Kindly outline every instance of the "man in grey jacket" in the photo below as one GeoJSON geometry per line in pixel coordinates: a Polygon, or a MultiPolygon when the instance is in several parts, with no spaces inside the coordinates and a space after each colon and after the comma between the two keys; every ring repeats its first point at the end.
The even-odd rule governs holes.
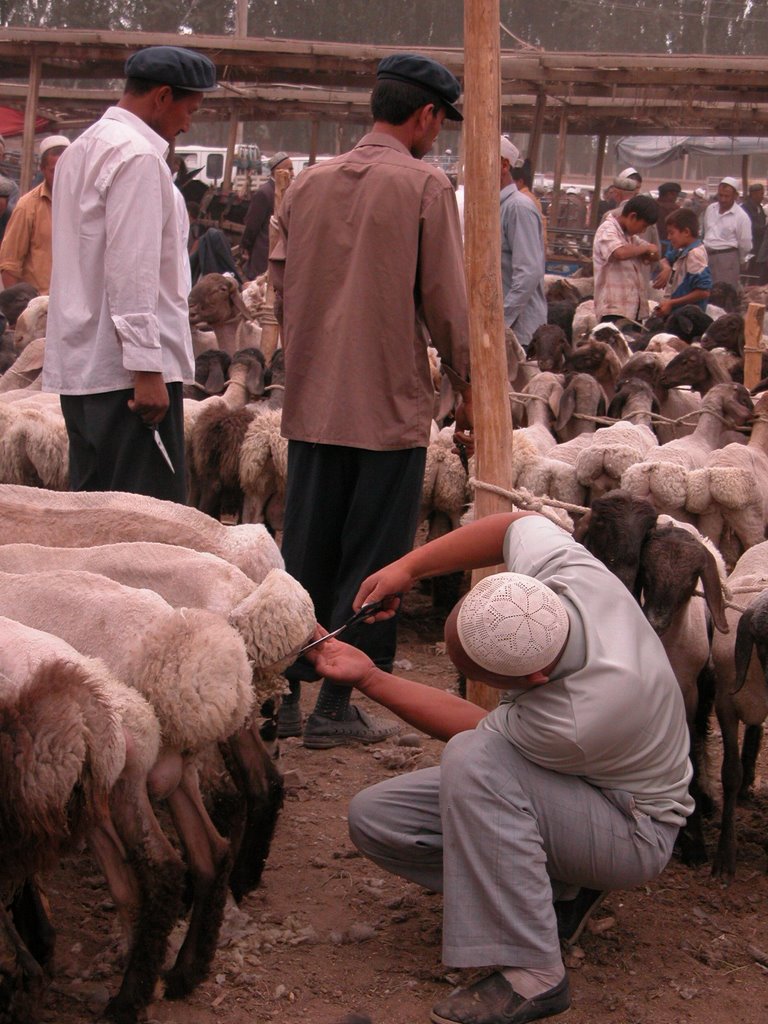
{"type": "Polygon", "coordinates": [[[547,306],[543,288],[545,261],[541,215],[533,202],[519,191],[514,182],[511,171],[519,158],[519,150],[503,135],[500,141],[501,150],[500,197],[502,285],[504,300],[504,325],[512,328],[520,344],[527,349],[535,330],[547,321],[547,306]]]}

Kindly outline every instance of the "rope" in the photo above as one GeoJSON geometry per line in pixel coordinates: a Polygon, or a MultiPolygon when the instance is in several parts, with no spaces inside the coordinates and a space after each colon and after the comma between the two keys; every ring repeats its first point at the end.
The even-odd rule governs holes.
{"type": "Polygon", "coordinates": [[[468,483],[471,488],[483,490],[509,499],[516,505],[526,510],[539,512],[558,525],[563,526],[561,520],[556,516],[548,512],[548,507],[557,508],[570,512],[581,514],[588,512],[588,508],[546,497],[536,495],[524,488],[509,490],[478,480],[474,477],[470,477],[468,483]]]}

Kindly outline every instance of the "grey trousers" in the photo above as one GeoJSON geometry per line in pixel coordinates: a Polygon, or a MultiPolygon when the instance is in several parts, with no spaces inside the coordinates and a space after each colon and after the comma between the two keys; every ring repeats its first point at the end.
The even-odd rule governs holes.
{"type": "Polygon", "coordinates": [[[383,868],[433,890],[444,892],[443,961],[453,967],[500,965],[544,969],[557,967],[561,962],[553,899],[574,897],[580,885],[600,890],[628,888],[658,876],[671,856],[678,826],[659,823],[637,810],[630,793],[598,790],[580,778],[548,771],[527,760],[504,737],[487,729],[460,733],[447,744],[440,767],[426,769],[384,781],[355,795],[349,809],[350,837],[363,854],[383,868]]]}
{"type": "Polygon", "coordinates": [[[712,276],[713,284],[721,282],[730,284],[738,290],[740,283],[740,258],[738,249],[734,249],[724,252],[707,250],[709,266],[712,276]]]}

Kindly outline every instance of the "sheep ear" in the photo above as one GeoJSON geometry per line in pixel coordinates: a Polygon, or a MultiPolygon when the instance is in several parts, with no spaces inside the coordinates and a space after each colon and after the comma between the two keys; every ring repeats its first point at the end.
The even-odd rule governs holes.
{"type": "Polygon", "coordinates": [[[751,629],[752,609],[748,608],[741,616],[738,625],[734,652],[735,670],[735,682],[734,689],[730,692],[734,694],[739,692],[745,683],[753,649],[753,640],[751,629]]]}
{"type": "Polygon", "coordinates": [[[625,391],[621,390],[616,392],[609,405],[607,415],[611,418],[620,419],[627,400],[627,395],[625,391]]]}
{"type": "Polygon", "coordinates": [[[604,417],[607,415],[606,408],[606,397],[605,393],[601,387],[601,392],[598,401],[596,412],[596,416],[600,417],[604,417]]]}
{"type": "Polygon", "coordinates": [[[705,546],[701,545],[704,556],[704,562],[700,576],[704,591],[705,599],[716,629],[720,632],[725,634],[729,632],[729,626],[726,618],[721,581],[715,558],[705,546]]]}
{"type": "Polygon", "coordinates": [[[584,539],[588,531],[592,514],[590,510],[582,516],[580,520],[576,523],[572,537],[583,545],[584,539]]]}
{"type": "Polygon", "coordinates": [[[563,430],[570,420],[576,409],[576,397],[575,390],[570,384],[563,392],[560,398],[555,425],[555,431],[559,431],[563,430]]]}
{"type": "Polygon", "coordinates": [[[559,411],[561,400],[563,393],[561,390],[550,394],[548,401],[549,408],[552,413],[554,418],[557,419],[559,411]]]}
{"type": "Polygon", "coordinates": [[[238,287],[237,282],[230,278],[230,289],[231,300],[234,307],[249,320],[253,318],[243,299],[238,287]]]}

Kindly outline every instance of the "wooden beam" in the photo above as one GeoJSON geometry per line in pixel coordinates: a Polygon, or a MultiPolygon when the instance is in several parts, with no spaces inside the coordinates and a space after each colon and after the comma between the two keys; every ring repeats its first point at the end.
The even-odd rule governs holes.
{"type": "MultiPolygon", "coordinates": [[[[499,20],[499,0],[464,0],[464,23],[466,58],[464,129],[466,144],[465,253],[470,311],[470,334],[474,417],[476,474],[479,480],[508,489],[512,486],[511,456],[513,439],[509,399],[502,301],[499,202],[500,159],[498,141],[500,135],[498,26],[499,20]]],[[[475,498],[475,513],[479,517],[512,507],[508,500],[478,489],[475,498]]],[[[499,691],[469,680],[468,698],[489,709],[496,706],[499,691]]],[[[474,584],[481,574],[475,572],[472,578],[474,584]]]]}
{"type": "Polygon", "coordinates": [[[34,169],[34,161],[35,128],[37,117],[38,96],[41,78],[42,61],[39,56],[34,55],[30,58],[29,67],[29,83],[25,106],[21,163],[19,188],[22,194],[30,190],[34,169]]]}
{"type": "Polygon", "coordinates": [[[560,196],[563,173],[565,162],[568,127],[568,107],[563,107],[561,112],[553,180],[553,191],[552,202],[549,214],[549,221],[553,228],[557,228],[560,203],[560,196]]]}
{"type": "Polygon", "coordinates": [[[747,389],[752,390],[762,377],[762,358],[765,352],[762,341],[765,306],[757,303],[749,303],[745,317],[744,325],[745,335],[744,364],[744,384],[747,389]]]}
{"type": "Polygon", "coordinates": [[[745,153],[742,157],[741,175],[742,179],[742,199],[747,199],[748,197],[750,166],[750,155],[745,153]]]}
{"type": "Polygon", "coordinates": [[[316,118],[313,118],[311,122],[310,131],[309,157],[308,161],[308,165],[312,165],[315,164],[317,157],[319,124],[316,118]]]}
{"type": "Polygon", "coordinates": [[[606,135],[602,134],[598,136],[593,197],[590,215],[590,228],[594,230],[598,227],[599,219],[599,207],[602,196],[602,178],[606,148],[606,135]]]}
{"type": "Polygon", "coordinates": [[[534,174],[539,165],[539,161],[544,123],[547,101],[547,96],[544,91],[540,91],[537,96],[528,148],[528,157],[531,162],[531,173],[534,174]]]}
{"type": "Polygon", "coordinates": [[[229,193],[232,189],[233,175],[234,153],[238,133],[239,117],[237,110],[233,108],[230,114],[227,141],[227,148],[225,158],[223,176],[221,185],[223,193],[229,193]]]}

